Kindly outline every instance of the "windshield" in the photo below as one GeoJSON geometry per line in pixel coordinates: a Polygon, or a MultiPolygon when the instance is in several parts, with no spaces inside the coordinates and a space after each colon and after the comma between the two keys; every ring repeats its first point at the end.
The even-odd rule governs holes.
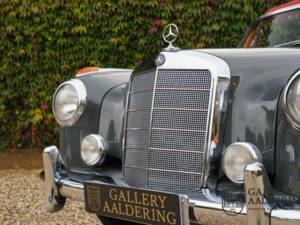
{"type": "Polygon", "coordinates": [[[247,36],[241,46],[246,48],[257,47],[300,47],[300,9],[296,10],[290,11],[272,16],[265,19],[261,21],[254,26],[252,28],[247,34],[247,36]]]}

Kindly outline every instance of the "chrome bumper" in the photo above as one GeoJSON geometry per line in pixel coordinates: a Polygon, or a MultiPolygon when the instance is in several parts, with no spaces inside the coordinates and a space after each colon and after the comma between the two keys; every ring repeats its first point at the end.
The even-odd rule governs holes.
{"type": "MultiPolygon", "coordinates": [[[[271,203],[267,203],[262,194],[272,190],[265,172],[264,167],[261,163],[254,163],[246,167],[245,172],[245,180],[246,202],[243,207],[237,208],[233,212],[239,212],[233,214],[232,210],[228,211],[224,210],[222,196],[208,189],[202,189],[202,192],[198,192],[191,195],[189,200],[190,210],[190,221],[194,223],[205,224],[233,224],[253,225],[258,224],[262,225],[277,224],[300,224],[300,205],[294,205],[299,210],[291,209],[285,209],[277,208],[271,203]],[[257,202],[263,202],[263,204],[257,204],[257,202]]],[[[66,177],[64,178],[57,169],[62,162],[58,149],[54,145],[44,149],[43,153],[43,157],[45,176],[45,198],[46,210],[49,212],[56,212],[63,208],[66,198],[70,198],[76,200],[84,202],[84,189],[82,183],[75,182],[66,177]]]]}

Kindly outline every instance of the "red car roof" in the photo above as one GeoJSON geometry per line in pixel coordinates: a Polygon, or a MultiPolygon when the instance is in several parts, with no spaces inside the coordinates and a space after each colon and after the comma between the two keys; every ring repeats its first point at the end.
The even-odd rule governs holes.
{"type": "Polygon", "coordinates": [[[295,5],[300,4],[300,0],[296,0],[289,2],[278,6],[270,9],[265,12],[265,14],[267,14],[277,10],[280,9],[295,5]]]}

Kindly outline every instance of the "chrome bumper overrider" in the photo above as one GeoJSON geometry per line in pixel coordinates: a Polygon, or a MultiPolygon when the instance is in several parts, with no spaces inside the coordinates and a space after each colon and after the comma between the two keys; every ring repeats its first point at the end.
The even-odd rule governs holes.
{"type": "MultiPolygon", "coordinates": [[[[276,207],[275,203],[268,202],[264,197],[263,193],[273,193],[272,187],[269,185],[269,181],[263,165],[260,163],[254,163],[247,166],[245,170],[245,182],[246,202],[243,207],[237,207],[233,210],[225,211],[222,202],[222,195],[208,189],[204,189],[198,192],[189,195],[190,215],[191,222],[195,222],[201,224],[230,224],[244,224],[253,225],[258,224],[262,225],[275,224],[300,224],[300,205],[295,204],[291,207],[283,209],[276,207]],[[263,201],[263,205],[258,203],[263,201]],[[235,211],[239,213],[232,213],[235,211]]],[[[54,146],[44,148],[43,157],[45,176],[45,198],[46,210],[49,212],[56,212],[63,208],[66,198],[70,198],[76,200],[84,202],[84,191],[82,183],[72,181],[67,177],[61,175],[58,170],[58,167],[62,162],[58,149],[54,146]]]]}

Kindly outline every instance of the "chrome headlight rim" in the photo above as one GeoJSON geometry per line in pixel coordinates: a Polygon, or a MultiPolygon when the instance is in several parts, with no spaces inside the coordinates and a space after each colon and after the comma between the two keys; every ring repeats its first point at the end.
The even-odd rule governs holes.
{"type": "Polygon", "coordinates": [[[283,104],[283,108],[288,121],[293,127],[299,130],[300,130],[300,121],[299,121],[296,119],[294,117],[290,112],[288,108],[288,97],[289,91],[293,83],[298,79],[300,79],[300,71],[299,71],[295,73],[288,82],[284,90],[283,104]]]}
{"type": "Polygon", "coordinates": [[[103,162],[105,158],[107,149],[106,150],[105,142],[102,136],[95,134],[90,134],[86,136],[81,140],[80,149],[80,153],[82,161],[88,166],[92,167],[94,166],[101,165],[103,162]],[[87,163],[84,159],[83,161],[82,152],[82,148],[83,140],[88,137],[92,137],[96,142],[98,147],[97,148],[97,152],[98,150],[99,154],[97,158],[94,162],[90,163],[87,163]]]}
{"type": "MultiPolygon", "coordinates": [[[[232,179],[230,175],[228,174],[226,168],[225,170],[224,160],[225,162],[224,158],[226,151],[230,148],[228,147],[236,146],[240,146],[243,148],[247,149],[251,156],[252,156],[253,160],[253,162],[262,162],[262,159],[261,154],[257,147],[254,145],[248,142],[235,142],[226,147],[226,148],[222,155],[222,168],[227,178],[231,181],[238,184],[242,184],[245,183],[245,178],[242,180],[236,180],[232,179]]],[[[246,167],[248,165],[245,165],[245,169],[246,167]]]]}
{"type": "Polygon", "coordinates": [[[72,79],[67,81],[66,81],[59,85],[54,94],[52,101],[52,111],[54,115],[55,119],[59,125],[63,127],[67,126],[71,126],[77,122],[77,121],[83,113],[84,110],[87,102],[87,93],[86,88],[82,81],[78,79],[72,79]],[[71,85],[75,90],[77,94],[78,98],[78,104],[77,109],[73,116],[69,119],[64,121],[60,120],[59,119],[55,111],[55,100],[60,89],[66,85],[71,85]]]}

